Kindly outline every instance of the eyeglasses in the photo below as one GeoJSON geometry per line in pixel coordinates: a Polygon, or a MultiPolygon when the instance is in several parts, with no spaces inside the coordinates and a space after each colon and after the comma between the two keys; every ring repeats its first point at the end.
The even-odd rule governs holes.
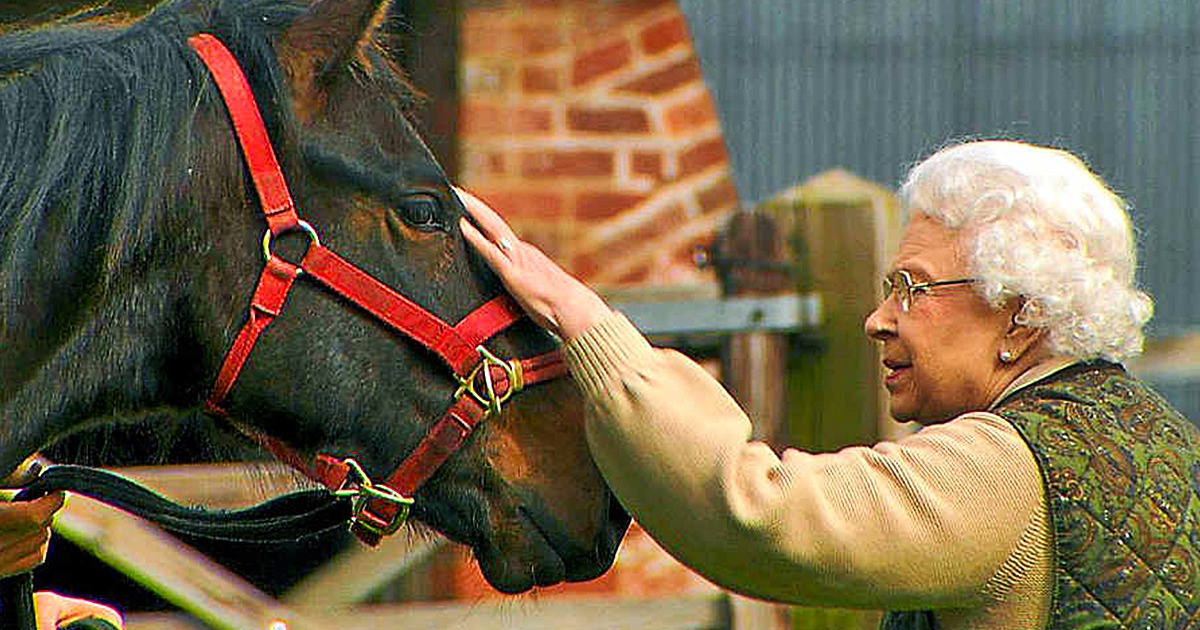
{"type": "Polygon", "coordinates": [[[914,283],[911,274],[904,270],[897,270],[883,278],[884,300],[888,299],[894,294],[898,296],[902,312],[909,312],[914,295],[921,294],[928,294],[931,287],[972,284],[978,281],[971,278],[914,283]]]}

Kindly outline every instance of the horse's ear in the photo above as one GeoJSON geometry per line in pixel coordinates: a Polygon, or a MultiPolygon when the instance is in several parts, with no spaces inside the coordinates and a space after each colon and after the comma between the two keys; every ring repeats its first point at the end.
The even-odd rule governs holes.
{"type": "Polygon", "coordinates": [[[281,57],[285,58],[296,79],[313,85],[321,83],[321,79],[345,68],[354,57],[360,46],[369,41],[385,19],[391,0],[317,0],[286,29],[281,39],[281,57]]]}

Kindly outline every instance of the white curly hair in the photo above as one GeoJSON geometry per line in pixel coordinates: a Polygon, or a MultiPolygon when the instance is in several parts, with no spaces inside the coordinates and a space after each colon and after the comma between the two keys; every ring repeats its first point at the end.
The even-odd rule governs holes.
{"type": "Polygon", "coordinates": [[[910,170],[898,193],[906,215],[924,214],[959,232],[972,275],[980,281],[975,285],[991,306],[999,307],[1018,295],[1026,301],[1014,320],[1021,324],[1045,328],[1052,352],[1082,360],[1101,358],[1116,362],[1141,353],[1144,339],[1143,327],[1153,314],[1153,300],[1136,286],[1137,249],[1126,203],[1077,157],[1066,151],[1007,140],[983,140],[957,144],[943,148],[910,170]]]}

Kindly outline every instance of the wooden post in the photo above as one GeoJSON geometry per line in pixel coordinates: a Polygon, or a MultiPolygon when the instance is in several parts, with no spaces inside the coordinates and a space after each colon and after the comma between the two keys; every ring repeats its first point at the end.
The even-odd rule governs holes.
{"type": "MultiPolygon", "coordinates": [[[[786,235],[786,241],[799,260],[795,290],[820,294],[824,318],[813,342],[806,343],[789,364],[786,389],[787,427],[793,446],[812,451],[832,451],[852,444],[868,444],[903,434],[906,429],[889,418],[882,381],[882,365],[877,344],[866,337],[863,328],[866,317],[882,299],[881,277],[894,254],[899,233],[899,207],[890,191],[843,171],[831,171],[817,176],[763,204],[786,235]]],[[[879,613],[847,610],[795,608],[792,615],[794,629],[873,628],[878,626],[879,613]]]]}
{"type": "Polygon", "coordinates": [[[768,211],[786,232],[789,245],[803,258],[797,289],[821,294],[824,318],[817,339],[790,368],[788,383],[789,428],[796,445],[810,450],[829,451],[853,444],[868,444],[906,434],[907,429],[891,420],[888,413],[878,344],[865,337],[864,321],[882,298],[881,278],[894,255],[900,232],[898,205],[891,191],[841,170],[822,173],[766,202],[768,211]]]}
{"type": "MultiPolygon", "coordinates": [[[[787,416],[784,404],[787,369],[788,337],[782,333],[746,332],[729,335],[723,355],[722,374],[725,386],[739,402],[752,420],[754,437],[780,449],[787,441],[787,416]]],[[[714,245],[713,254],[723,293],[726,297],[764,297],[790,292],[793,284],[782,234],[770,216],[756,210],[745,210],[733,214],[714,245]]],[[[750,599],[730,594],[730,630],[785,630],[791,626],[789,607],[750,599]]]]}
{"type": "MultiPolygon", "coordinates": [[[[788,340],[785,335],[775,333],[747,332],[730,335],[724,351],[722,373],[726,386],[747,412],[753,422],[755,438],[765,441],[777,448],[786,445],[787,437],[784,387],[786,375],[788,340]]],[[[714,245],[713,255],[724,297],[764,297],[789,293],[793,288],[791,265],[785,249],[783,236],[772,217],[756,210],[746,210],[733,214],[714,245]]]]}

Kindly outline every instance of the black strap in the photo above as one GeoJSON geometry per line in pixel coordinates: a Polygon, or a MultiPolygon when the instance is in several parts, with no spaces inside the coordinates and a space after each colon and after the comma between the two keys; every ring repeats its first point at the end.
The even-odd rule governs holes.
{"type": "Polygon", "coordinates": [[[141,517],[184,539],[267,544],[291,542],[338,527],[345,527],[352,514],[349,499],[337,498],[325,489],[304,490],[281,496],[252,507],[238,510],[214,510],[180,505],[151,490],[115,473],[97,468],[66,465],[53,465],[44,469],[35,481],[21,490],[16,500],[32,500],[51,493],[64,490],[93,498],[141,517]]]}
{"type": "MultiPolygon", "coordinates": [[[[267,545],[295,542],[308,537],[323,534],[336,527],[346,527],[352,514],[350,499],[336,497],[325,489],[304,490],[281,496],[252,507],[238,510],[211,510],[180,505],[151,490],[115,473],[97,468],[67,465],[54,465],[43,469],[35,480],[19,492],[14,500],[22,501],[33,500],[51,493],[64,490],[92,498],[142,517],[188,542],[200,541],[267,545]]],[[[0,628],[16,630],[37,630],[32,600],[33,588],[32,572],[0,579],[0,628]]]]}
{"type": "Polygon", "coordinates": [[[73,622],[61,628],[61,630],[119,630],[109,622],[98,618],[88,618],[73,622]]]}

